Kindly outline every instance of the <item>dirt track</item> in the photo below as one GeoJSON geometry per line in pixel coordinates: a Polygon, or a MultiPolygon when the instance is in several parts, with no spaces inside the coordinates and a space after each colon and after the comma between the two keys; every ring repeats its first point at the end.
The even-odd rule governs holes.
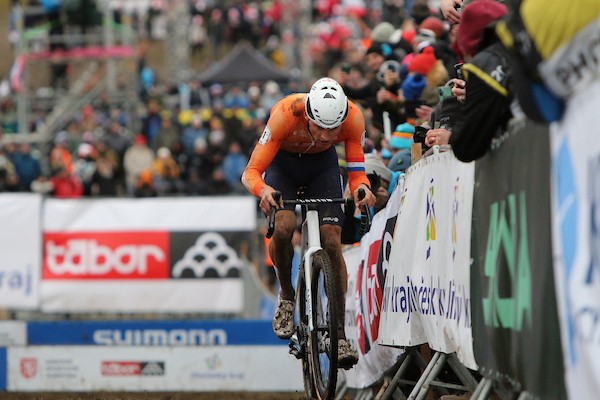
{"type": "Polygon", "coordinates": [[[299,392],[273,393],[224,392],[217,393],[213,392],[175,393],[171,392],[159,393],[150,393],[138,392],[132,393],[122,392],[108,393],[104,392],[68,393],[55,392],[35,393],[6,393],[0,393],[0,400],[301,400],[305,399],[304,393],[299,392]]]}

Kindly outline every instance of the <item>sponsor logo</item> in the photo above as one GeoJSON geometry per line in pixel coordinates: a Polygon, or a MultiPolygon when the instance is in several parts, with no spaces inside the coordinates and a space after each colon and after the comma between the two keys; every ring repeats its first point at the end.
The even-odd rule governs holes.
{"type": "Polygon", "coordinates": [[[38,360],[35,358],[21,358],[19,363],[20,371],[21,375],[26,379],[30,379],[34,378],[37,374],[38,370],[38,360]]]}
{"type": "Polygon", "coordinates": [[[31,264],[27,264],[26,266],[14,266],[0,272],[0,292],[4,292],[21,293],[27,296],[31,295],[32,291],[33,269],[31,264]]]}
{"type": "Polygon", "coordinates": [[[101,376],[156,376],[165,374],[165,362],[145,361],[102,361],[101,366],[101,376]]]}
{"type": "Polygon", "coordinates": [[[579,31],[575,37],[566,45],[561,47],[547,60],[541,63],[539,68],[547,84],[553,92],[562,97],[567,97],[579,92],[589,87],[590,83],[600,77],[598,72],[600,65],[600,19],[598,19],[579,31]]]}
{"type": "Polygon", "coordinates": [[[267,124],[264,129],[262,134],[259,140],[259,143],[263,145],[267,144],[270,141],[271,137],[271,131],[269,126],[267,124]]]}
{"type": "Polygon", "coordinates": [[[227,333],[222,329],[175,329],[171,330],[161,329],[152,329],[138,330],[128,329],[124,330],[116,329],[114,330],[107,329],[103,330],[96,330],[93,334],[94,343],[98,345],[140,345],[163,346],[186,346],[209,345],[227,345],[227,333]]]}
{"type": "Polygon", "coordinates": [[[151,279],[168,278],[169,274],[168,239],[168,232],[79,232],[75,233],[48,233],[44,235],[44,254],[43,279],[123,279],[142,278],[151,279]]]}
{"type": "Polygon", "coordinates": [[[187,249],[183,258],[177,261],[174,266],[171,275],[174,278],[239,278],[242,263],[235,250],[226,241],[222,235],[214,232],[208,232],[199,236],[193,246],[187,249]]]}

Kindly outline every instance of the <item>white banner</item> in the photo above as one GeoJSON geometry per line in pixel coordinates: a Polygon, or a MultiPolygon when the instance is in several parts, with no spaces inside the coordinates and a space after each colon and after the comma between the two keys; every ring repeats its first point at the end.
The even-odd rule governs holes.
{"type": "Polygon", "coordinates": [[[39,305],[39,286],[41,263],[41,257],[40,253],[41,241],[40,217],[42,197],[37,194],[1,194],[0,199],[0,253],[0,307],[12,309],[36,309],[39,305]]]}
{"type": "Polygon", "coordinates": [[[256,200],[251,196],[229,197],[129,199],[76,200],[49,200],[45,202],[43,223],[42,310],[48,312],[193,312],[236,313],[243,311],[243,283],[242,274],[251,236],[256,229],[256,200]]]}
{"type": "Polygon", "coordinates": [[[45,346],[11,347],[7,349],[7,391],[35,392],[40,391],[199,391],[229,391],[272,392],[303,391],[301,363],[289,354],[287,346],[214,346],[188,347],[117,347],[69,346],[45,346]]]}
{"type": "Polygon", "coordinates": [[[402,349],[379,345],[379,329],[383,281],[388,267],[389,248],[391,244],[404,181],[403,176],[395,190],[390,198],[386,207],[374,216],[370,230],[362,239],[359,247],[353,247],[343,252],[348,271],[348,290],[346,298],[346,333],[348,338],[359,353],[359,362],[354,368],[343,372],[345,376],[348,387],[357,388],[365,388],[379,380],[384,372],[396,364],[399,356],[403,353],[402,349]]]}
{"type": "Polygon", "coordinates": [[[561,327],[567,391],[570,399],[588,399],[597,398],[600,391],[600,198],[600,142],[597,137],[600,130],[600,82],[596,81],[583,93],[571,99],[562,122],[551,125],[552,161],[552,203],[553,247],[556,289],[561,327]]]}
{"type": "Polygon", "coordinates": [[[470,239],[474,174],[474,163],[463,163],[457,160],[450,151],[422,159],[408,170],[404,191],[392,244],[388,271],[385,282],[381,319],[379,327],[379,340],[381,344],[400,346],[413,346],[427,342],[432,349],[446,353],[456,352],[459,359],[466,367],[477,369],[473,351],[470,309],[470,239]]]}

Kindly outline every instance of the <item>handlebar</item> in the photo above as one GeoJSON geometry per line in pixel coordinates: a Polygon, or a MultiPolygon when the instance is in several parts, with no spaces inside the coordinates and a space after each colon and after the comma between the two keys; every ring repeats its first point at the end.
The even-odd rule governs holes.
{"type": "MultiPolygon", "coordinates": [[[[275,222],[275,214],[277,210],[277,208],[275,207],[271,207],[270,212],[268,219],[268,226],[266,236],[266,238],[271,238],[274,232],[275,222]]],[[[278,191],[272,192],[272,196],[276,203],[279,203],[281,198],[281,193],[278,191]]]]}
{"type": "MultiPolygon", "coordinates": [[[[366,234],[370,229],[371,223],[371,217],[367,206],[365,209],[361,211],[361,216],[359,232],[362,235],[366,234]]],[[[358,192],[358,196],[359,200],[365,199],[364,198],[366,194],[365,189],[361,188],[360,188],[358,192]]]]}
{"type": "MultiPolygon", "coordinates": [[[[281,192],[275,190],[272,194],[273,199],[279,204],[280,202],[284,205],[310,205],[328,203],[342,203],[350,207],[354,201],[350,198],[309,198],[287,199],[281,200],[281,192]]],[[[274,232],[275,224],[275,214],[278,209],[275,207],[271,207],[270,213],[267,217],[267,227],[266,238],[271,238],[274,232]]],[[[365,194],[363,189],[363,199],[365,194]]]]}

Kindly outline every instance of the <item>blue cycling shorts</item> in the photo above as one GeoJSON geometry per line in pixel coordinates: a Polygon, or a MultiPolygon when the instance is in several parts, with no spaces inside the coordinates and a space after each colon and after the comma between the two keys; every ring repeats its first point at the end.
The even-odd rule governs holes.
{"type": "MultiPolygon", "coordinates": [[[[304,198],[341,198],[343,194],[343,182],[335,146],[320,153],[305,154],[293,153],[280,150],[265,172],[264,180],[270,186],[281,192],[283,200],[296,199],[299,188],[304,188],[304,198]]],[[[320,219],[320,224],[332,224],[341,226],[343,224],[344,212],[341,204],[319,204],[317,208],[320,219]]],[[[286,205],[286,209],[295,210],[293,205],[286,205]]]]}

